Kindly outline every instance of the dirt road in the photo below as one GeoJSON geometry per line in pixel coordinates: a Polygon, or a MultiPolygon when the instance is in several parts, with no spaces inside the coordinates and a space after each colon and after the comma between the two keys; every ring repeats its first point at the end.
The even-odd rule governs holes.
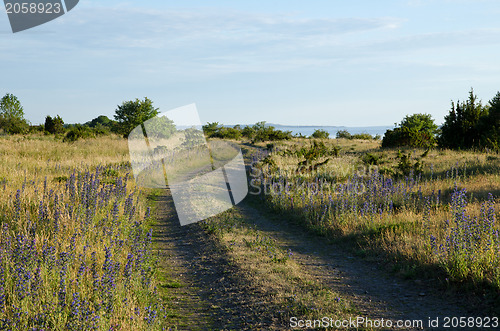
{"type": "MultiPolygon", "coordinates": [[[[169,294],[177,317],[173,318],[181,330],[233,330],[246,329],[251,330],[290,329],[290,322],[283,317],[288,315],[270,299],[269,294],[253,281],[253,275],[228,254],[228,250],[214,236],[210,235],[197,223],[181,227],[176,217],[171,198],[166,194],[157,198],[160,222],[155,229],[155,238],[165,275],[164,287],[169,294]]],[[[301,228],[277,217],[268,217],[253,204],[244,202],[237,207],[245,223],[274,240],[281,248],[293,251],[293,259],[300,265],[301,271],[349,300],[356,309],[358,315],[374,320],[413,321],[415,327],[407,327],[403,330],[421,330],[418,321],[422,321],[423,328],[431,330],[444,328],[428,328],[428,320],[439,317],[441,327],[445,316],[478,316],[475,312],[468,310],[464,301],[455,295],[449,295],[422,281],[409,281],[398,279],[384,271],[375,264],[355,257],[320,237],[306,232],[301,228]]],[[[392,329],[385,327],[376,330],[392,329]]]]}

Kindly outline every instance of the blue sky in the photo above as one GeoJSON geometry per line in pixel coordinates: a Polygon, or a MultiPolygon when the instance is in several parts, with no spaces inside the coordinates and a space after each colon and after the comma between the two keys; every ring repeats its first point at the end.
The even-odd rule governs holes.
{"type": "Polygon", "coordinates": [[[219,121],[225,124],[267,122],[297,125],[333,125],[360,126],[391,125],[409,114],[423,112],[432,114],[438,124],[449,111],[451,99],[465,99],[471,87],[485,104],[500,88],[500,1],[462,0],[343,1],[323,0],[301,1],[216,1],[100,1],[80,0],[79,5],[62,17],[36,28],[12,34],[6,14],[0,12],[0,94],[13,93],[22,101],[27,119],[35,124],[43,122],[46,115],[61,115],[66,123],[85,122],[101,114],[112,117],[117,106],[126,100],[148,97],[163,111],[195,102],[203,122],[219,121]]]}

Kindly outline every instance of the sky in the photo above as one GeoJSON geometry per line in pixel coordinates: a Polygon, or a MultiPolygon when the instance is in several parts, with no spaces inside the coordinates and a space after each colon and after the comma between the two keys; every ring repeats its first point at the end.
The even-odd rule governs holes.
{"type": "Polygon", "coordinates": [[[81,0],[74,9],[60,18],[34,28],[13,34],[6,13],[0,11],[0,94],[11,93],[17,96],[23,105],[26,118],[33,124],[43,123],[46,115],[60,115],[66,123],[84,123],[100,115],[112,118],[118,105],[127,100],[149,97],[162,112],[196,102],[202,122],[251,124],[260,121],[292,125],[375,126],[398,124],[407,114],[430,113],[439,125],[450,109],[451,100],[465,100],[471,87],[485,104],[500,90],[500,0],[404,0],[396,1],[274,0],[152,1],[81,0]]]}

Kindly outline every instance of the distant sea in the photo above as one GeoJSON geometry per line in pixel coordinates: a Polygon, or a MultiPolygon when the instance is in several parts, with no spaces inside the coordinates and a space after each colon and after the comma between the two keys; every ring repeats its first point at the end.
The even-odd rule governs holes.
{"type": "MultiPolygon", "coordinates": [[[[290,131],[294,134],[301,134],[305,136],[311,136],[315,130],[320,129],[327,131],[330,135],[330,138],[335,138],[338,131],[345,130],[352,134],[368,133],[373,136],[378,135],[383,137],[387,129],[393,129],[395,126],[374,126],[358,127],[336,126],[294,126],[266,123],[266,125],[274,126],[277,129],[284,131],[290,131]]],[[[244,125],[241,126],[244,127],[244,125]]]]}

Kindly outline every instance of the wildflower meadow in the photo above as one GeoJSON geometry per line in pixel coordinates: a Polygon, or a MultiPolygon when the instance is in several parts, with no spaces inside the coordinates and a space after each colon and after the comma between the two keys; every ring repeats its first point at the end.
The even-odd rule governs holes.
{"type": "Polygon", "coordinates": [[[348,244],[360,256],[378,256],[391,265],[394,270],[406,277],[413,277],[417,274],[439,279],[443,283],[458,285],[467,284],[497,297],[500,292],[500,245],[498,217],[498,196],[500,189],[498,180],[499,158],[495,152],[458,152],[443,150],[408,149],[402,152],[395,149],[380,150],[376,142],[338,140],[324,140],[320,144],[310,141],[284,142],[267,146],[268,151],[255,156],[252,165],[251,194],[258,196],[275,212],[281,213],[290,219],[330,238],[348,244]],[[315,160],[307,160],[307,150],[315,152],[315,160]],[[315,169],[314,164],[326,164],[315,169]],[[304,169],[304,164],[312,166],[304,169]]]}
{"type": "Polygon", "coordinates": [[[152,219],[152,211],[147,205],[146,195],[135,186],[128,161],[126,141],[113,136],[70,144],[42,136],[12,136],[1,138],[0,148],[2,156],[1,174],[0,225],[0,329],[55,330],[155,330],[164,328],[165,304],[157,293],[155,277],[156,264],[152,246],[152,231],[147,229],[152,219]]]}

